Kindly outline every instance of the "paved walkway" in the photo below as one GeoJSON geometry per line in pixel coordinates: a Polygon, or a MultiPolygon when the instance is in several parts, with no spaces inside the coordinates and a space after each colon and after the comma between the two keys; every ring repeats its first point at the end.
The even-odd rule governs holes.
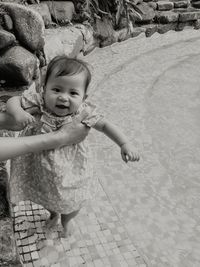
{"type": "Polygon", "coordinates": [[[76,232],[70,239],[60,239],[59,227],[51,235],[45,235],[42,227],[48,215],[44,209],[32,203],[22,203],[15,208],[15,229],[18,247],[25,266],[115,266],[121,266],[190,267],[200,267],[200,230],[199,226],[200,218],[200,185],[199,181],[200,161],[199,135],[200,85],[200,31],[186,30],[182,32],[169,32],[164,35],[154,34],[149,40],[142,36],[102,49],[98,49],[87,56],[88,62],[92,63],[94,70],[94,78],[91,90],[91,97],[111,120],[121,126],[141,153],[140,163],[124,164],[120,158],[119,149],[103,135],[92,131],[89,137],[95,154],[94,163],[95,169],[100,181],[98,198],[90,206],[83,209],[74,222],[76,232]],[[27,236],[27,228],[33,228],[33,235],[27,236]]]}

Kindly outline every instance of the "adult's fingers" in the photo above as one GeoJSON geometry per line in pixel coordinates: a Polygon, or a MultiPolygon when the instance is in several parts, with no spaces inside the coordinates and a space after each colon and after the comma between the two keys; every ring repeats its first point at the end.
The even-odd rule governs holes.
{"type": "Polygon", "coordinates": [[[87,109],[84,109],[81,113],[76,116],[75,120],[77,123],[81,123],[81,121],[83,121],[89,114],[89,109],[85,108],[87,109]]]}
{"type": "Polygon", "coordinates": [[[40,111],[38,107],[30,107],[32,108],[27,108],[26,111],[27,112],[30,114],[40,113],[40,111]]]}

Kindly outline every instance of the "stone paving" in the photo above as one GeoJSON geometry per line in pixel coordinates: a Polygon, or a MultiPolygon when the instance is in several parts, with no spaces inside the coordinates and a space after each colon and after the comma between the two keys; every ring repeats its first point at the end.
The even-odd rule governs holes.
{"type": "Polygon", "coordinates": [[[73,235],[66,239],[61,237],[61,226],[59,225],[55,228],[53,232],[49,233],[45,231],[44,223],[48,217],[48,212],[36,204],[29,201],[23,202],[14,208],[14,221],[15,235],[19,253],[24,266],[29,267],[35,267],[48,266],[57,267],[86,266],[90,267],[111,266],[130,266],[145,267],[146,265],[133,244],[116,212],[112,206],[104,191],[100,187],[98,199],[91,205],[82,210],[80,215],[74,220],[74,225],[75,231],[73,235]]]}
{"type": "Polygon", "coordinates": [[[60,227],[58,226],[52,234],[45,233],[43,226],[48,214],[43,208],[33,203],[23,202],[14,208],[15,231],[17,243],[24,266],[121,266],[188,267],[200,267],[200,230],[199,226],[200,218],[199,203],[200,199],[199,174],[200,167],[199,130],[198,116],[200,108],[200,72],[199,68],[200,58],[200,32],[187,29],[182,32],[169,32],[164,35],[154,34],[149,40],[142,36],[101,49],[97,49],[87,56],[87,61],[92,64],[94,75],[90,96],[108,118],[124,129],[135,147],[140,151],[141,159],[138,163],[124,164],[120,157],[119,149],[108,139],[101,134],[92,131],[89,136],[94,154],[94,167],[99,180],[99,193],[97,199],[83,209],[74,221],[75,231],[74,235],[67,239],[60,238],[60,227]],[[27,228],[32,228],[32,233],[28,235],[27,228]]]}

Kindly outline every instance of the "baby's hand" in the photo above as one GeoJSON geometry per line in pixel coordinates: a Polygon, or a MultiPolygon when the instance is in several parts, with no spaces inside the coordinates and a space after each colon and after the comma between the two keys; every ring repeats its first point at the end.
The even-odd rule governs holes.
{"type": "Polygon", "coordinates": [[[23,110],[19,112],[17,112],[19,113],[15,115],[15,119],[18,125],[19,124],[21,126],[26,127],[27,125],[32,123],[35,122],[35,118],[30,114],[27,112],[23,110]]]}
{"type": "Polygon", "coordinates": [[[131,145],[128,143],[126,143],[122,145],[121,148],[121,155],[123,160],[127,163],[129,161],[139,161],[140,157],[139,157],[138,153],[133,152],[131,145]]]}

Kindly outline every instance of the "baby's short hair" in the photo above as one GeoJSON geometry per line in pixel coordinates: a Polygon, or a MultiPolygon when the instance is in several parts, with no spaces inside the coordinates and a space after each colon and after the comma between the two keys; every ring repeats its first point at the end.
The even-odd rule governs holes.
{"type": "Polygon", "coordinates": [[[75,58],[70,58],[64,55],[60,55],[62,56],[57,56],[52,59],[49,63],[47,67],[46,75],[44,83],[45,86],[47,82],[49,77],[53,74],[56,77],[68,75],[73,75],[78,74],[82,72],[86,72],[85,91],[86,92],[91,80],[91,73],[88,67],[88,64],[85,62],[79,59],[75,58]]]}

